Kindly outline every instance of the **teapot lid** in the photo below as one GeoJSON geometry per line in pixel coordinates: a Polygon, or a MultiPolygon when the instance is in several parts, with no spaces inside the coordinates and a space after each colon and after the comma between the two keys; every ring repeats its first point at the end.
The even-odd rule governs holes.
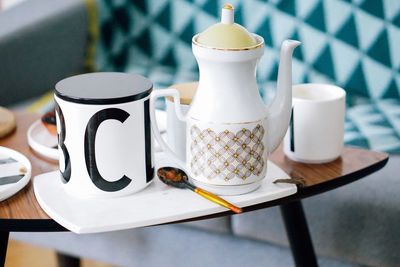
{"type": "Polygon", "coordinates": [[[229,4],[225,4],[222,9],[221,18],[221,22],[214,24],[198,35],[195,41],[197,44],[211,48],[224,49],[240,49],[255,47],[258,43],[256,39],[247,29],[240,25],[234,22],[234,9],[233,5],[229,4]]]}

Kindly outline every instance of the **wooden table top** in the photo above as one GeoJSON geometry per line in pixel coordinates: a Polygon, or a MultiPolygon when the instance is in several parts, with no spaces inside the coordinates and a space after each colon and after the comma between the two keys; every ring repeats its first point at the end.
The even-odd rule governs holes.
{"type": "MultiPolygon", "coordinates": [[[[281,147],[271,155],[270,159],[286,172],[293,178],[303,181],[304,185],[298,187],[298,192],[294,195],[273,201],[244,208],[244,212],[253,210],[282,204],[324,192],[346,184],[361,178],[378,170],[384,166],[388,159],[388,155],[384,153],[352,148],[345,148],[341,157],[335,161],[325,164],[304,164],[294,162],[285,157],[281,147]]],[[[50,218],[47,215],[40,207],[34,195],[32,181],[25,188],[12,197],[0,203],[0,231],[61,231],[65,229],[50,218]]],[[[27,156],[32,164],[32,177],[39,174],[59,169],[57,163],[45,159],[36,154],[29,147],[27,141],[26,134],[29,127],[35,120],[39,119],[39,115],[16,112],[17,128],[11,135],[0,140],[0,146],[4,146],[18,151],[27,156]]],[[[190,220],[197,220],[233,214],[229,211],[208,216],[198,217],[190,220]]]]}

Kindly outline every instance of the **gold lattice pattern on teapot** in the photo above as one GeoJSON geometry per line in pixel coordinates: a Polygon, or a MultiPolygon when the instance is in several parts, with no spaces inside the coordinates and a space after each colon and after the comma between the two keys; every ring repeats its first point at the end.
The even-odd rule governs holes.
{"type": "Polygon", "coordinates": [[[244,128],[236,133],[226,130],[219,132],[215,132],[210,129],[202,130],[194,124],[190,129],[191,139],[191,143],[190,147],[192,156],[191,161],[191,170],[196,175],[203,175],[209,179],[219,177],[227,181],[236,177],[245,180],[253,174],[258,176],[262,173],[265,164],[263,155],[264,151],[263,139],[265,130],[262,125],[257,124],[252,130],[244,128]]]}

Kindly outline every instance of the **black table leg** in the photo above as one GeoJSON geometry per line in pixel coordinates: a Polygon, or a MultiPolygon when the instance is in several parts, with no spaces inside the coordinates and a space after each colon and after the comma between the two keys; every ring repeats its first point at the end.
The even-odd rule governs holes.
{"type": "Polygon", "coordinates": [[[80,265],[80,258],[60,253],[61,252],[57,252],[57,257],[58,267],[79,267],[80,265]]]}
{"type": "Polygon", "coordinates": [[[0,231],[0,266],[4,266],[5,264],[5,262],[7,250],[9,236],[9,232],[0,231]]]}
{"type": "Polygon", "coordinates": [[[280,206],[282,215],[295,263],[297,267],[313,267],[318,265],[313,246],[304,212],[301,201],[296,201],[280,206]]]}

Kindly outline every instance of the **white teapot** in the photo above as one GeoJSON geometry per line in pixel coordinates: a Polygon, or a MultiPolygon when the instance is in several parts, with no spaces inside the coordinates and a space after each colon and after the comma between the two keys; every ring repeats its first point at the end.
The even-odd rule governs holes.
{"type": "Polygon", "coordinates": [[[276,149],[282,140],[288,128],[291,113],[292,97],[292,74],[291,67],[293,50],[301,43],[293,40],[284,40],[281,49],[276,97],[267,108],[261,98],[256,81],[256,66],[264,51],[264,41],[261,36],[249,33],[246,29],[234,22],[234,7],[227,3],[222,10],[221,22],[211,26],[202,33],[195,35],[192,40],[192,49],[199,66],[200,75],[198,88],[187,115],[183,116],[179,107],[179,92],[173,89],[155,91],[152,95],[150,103],[152,125],[156,139],[163,149],[167,153],[191,176],[193,183],[200,187],[220,195],[231,195],[247,193],[259,187],[266,174],[268,155],[276,149]],[[181,140],[186,143],[186,163],[179,160],[174,153],[163,140],[155,122],[154,103],[155,99],[162,96],[173,96],[178,118],[186,122],[187,131],[186,140],[181,140]]]}

